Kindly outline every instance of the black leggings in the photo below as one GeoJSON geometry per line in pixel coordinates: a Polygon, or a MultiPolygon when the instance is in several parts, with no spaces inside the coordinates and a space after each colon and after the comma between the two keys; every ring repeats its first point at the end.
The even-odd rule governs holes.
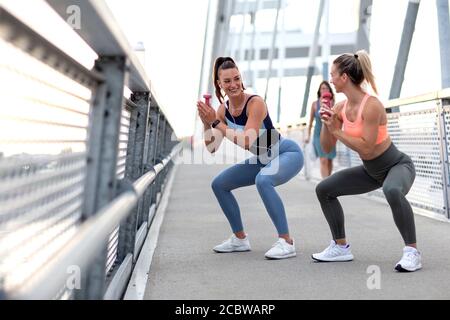
{"type": "Polygon", "coordinates": [[[385,196],[391,208],[396,225],[400,232],[406,245],[416,243],[416,239],[414,217],[411,207],[405,196],[409,191],[415,179],[415,170],[414,165],[410,157],[399,151],[392,143],[389,148],[381,155],[374,159],[365,161],[363,159],[363,165],[339,171],[325,179],[316,186],[316,193],[332,233],[333,239],[340,239],[345,238],[344,217],[343,211],[337,197],[345,195],[363,194],[382,187],[385,196]]]}

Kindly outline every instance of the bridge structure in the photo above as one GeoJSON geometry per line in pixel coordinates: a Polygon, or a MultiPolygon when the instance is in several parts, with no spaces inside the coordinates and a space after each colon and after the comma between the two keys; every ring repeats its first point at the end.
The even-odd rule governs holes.
{"type": "MultiPolygon", "coordinates": [[[[229,227],[210,187],[212,179],[224,168],[250,155],[228,141],[212,156],[203,145],[199,119],[192,137],[179,136],[167,111],[178,106],[161,105],[151,75],[128,41],[104,0],[45,0],[46,5],[62,18],[55,28],[74,23],[73,14],[81,13],[82,28],[71,29],[96,53],[91,69],[37,31],[0,2],[0,80],[0,299],[140,300],[181,299],[449,299],[450,248],[446,244],[450,239],[450,53],[448,0],[435,0],[437,16],[441,67],[441,86],[433,91],[401,96],[401,90],[421,1],[407,1],[404,23],[388,100],[385,104],[389,134],[398,148],[410,156],[416,166],[416,179],[407,197],[414,210],[420,249],[423,253],[424,269],[417,273],[399,274],[392,271],[403,246],[382,190],[343,199],[349,238],[353,245],[355,261],[343,264],[319,264],[312,261],[309,254],[323,249],[329,241],[330,234],[315,193],[315,186],[321,179],[318,163],[304,142],[308,131],[308,103],[314,96],[314,85],[327,78],[329,63],[334,56],[359,49],[370,51],[370,19],[377,0],[355,1],[358,23],[353,31],[334,33],[328,30],[333,0],[318,2],[314,31],[290,30],[280,21],[292,14],[292,3],[284,0],[209,0],[198,94],[214,91],[209,80],[214,57],[229,55],[236,58],[250,90],[263,96],[271,106],[280,134],[297,142],[304,151],[305,164],[299,175],[277,189],[284,201],[292,235],[296,239],[298,254],[296,258],[277,261],[264,260],[264,253],[276,239],[276,233],[255,188],[249,187],[235,191],[253,247],[251,253],[217,254],[211,248],[230,235],[229,227]],[[289,97],[289,81],[302,81],[301,99],[285,106],[282,97],[289,97]],[[258,30],[257,25],[267,11],[272,13],[272,29],[258,30]],[[281,115],[296,107],[296,117],[281,115]]],[[[356,152],[338,142],[334,171],[362,164],[356,152]]]]}

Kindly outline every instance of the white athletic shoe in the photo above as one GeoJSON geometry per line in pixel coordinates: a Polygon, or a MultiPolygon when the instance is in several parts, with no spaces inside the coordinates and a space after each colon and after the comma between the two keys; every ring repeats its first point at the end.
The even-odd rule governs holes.
{"type": "Polygon", "coordinates": [[[246,238],[242,239],[237,238],[233,233],[232,236],[228,239],[222,242],[222,244],[218,245],[213,248],[214,251],[220,253],[239,252],[250,251],[251,249],[249,241],[247,235],[246,238]]]}
{"type": "Polygon", "coordinates": [[[279,238],[275,244],[265,253],[265,257],[268,259],[283,259],[292,257],[296,256],[295,244],[294,239],[292,245],[287,242],[284,238],[279,238]]]}
{"type": "Polygon", "coordinates": [[[421,255],[419,251],[417,249],[412,247],[406,246],[403,250],[403,255],[401,259],[396,265],[394,269],[400,272],[413,272],[418,270],[422,268],[421,259],[421,255]]]}
{"type": "Polygon", "coordinates": [[[326,249],[319,253],[312,254],[312,259],[319,262],[339,262],[352,261],[354,257],[351,252],[350,243],[345,247],[338,245],[333,239],[330,244],[326,249]]]}

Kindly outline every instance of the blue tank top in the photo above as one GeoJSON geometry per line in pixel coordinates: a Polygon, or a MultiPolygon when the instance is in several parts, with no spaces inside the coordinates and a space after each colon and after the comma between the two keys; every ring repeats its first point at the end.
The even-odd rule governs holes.
{"type": "MultiPolygon", "coordinates": [[[[275,144],[281,139],[281,135],[279,133],[275,128],[267,110],[267,114],[262,123],[259,131],[258,136],[254,144],[250,146],[249,151],[257,155],[261,155],[268,152],[270,156],[271,147],[275,144]]],[[[247,107],[248,103],[252,98],[258,95],[253,95],[248,98],[240,115],[236,117],[232,116],[229,110],[229,100],[226,101],[225,115],[227,126],[233,129],[243,132],[248,119],[247,112],[247,107]]]]}

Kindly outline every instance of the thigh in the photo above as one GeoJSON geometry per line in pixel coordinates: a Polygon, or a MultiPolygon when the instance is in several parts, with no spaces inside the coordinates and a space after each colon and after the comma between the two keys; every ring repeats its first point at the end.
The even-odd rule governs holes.
{"type": "Polygon", "coordinates": [[[392,188],[399,188],[404,194],[408,193],[413,184],[415,177],[415,169],[413,163],[409,160],[410,161],[401,162],[390,169],[383,183],[383,187],[388,186],[392,188]]]}
{"type": "Polygon", "coordinates": [[[366,193],[372,191],[381,187],[381,184],[376,180],[370,176],[362,165],[342,170],[341,170],[322,180],[317,187],[329,194],[336,197],[338,196],[360,194],[366,193]]]}
{"type": "Polygon", "coordinates": [[[262,166],[258,161],[257,163],[256,157],[252,157],[230,167],[222,171],[215,179],[220,181],[220,184],[230,190],[246,186],[254,185],[256,176],[260,171],[262,166]]]}
{"type": "Polygon", "coordinates": [[[286,183],[288,181],[300,172],[302,168],[303,164],[303,156],[301,152],[283,152],[276,158],[271,161],[268,165],[261,169],[260,175],[268,176],[272,182],[274,186],[286,183]]]}

